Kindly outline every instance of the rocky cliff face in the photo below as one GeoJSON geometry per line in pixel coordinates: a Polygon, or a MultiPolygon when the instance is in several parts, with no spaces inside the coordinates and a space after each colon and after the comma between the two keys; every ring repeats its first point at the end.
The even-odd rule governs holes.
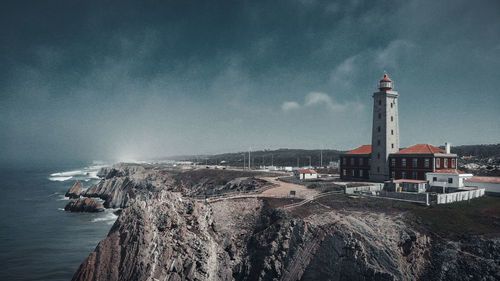
{"type": "Polygon", "coordinates": [[[65,207],[65,211],[76,212],[103,212],[104,208],[102,204],[93,199],[89,198],[81,198],[77,199],[72,199],[65,207]]]}
{"type": "Polygon", "coordinates": [[[82,191],[82,186],[81,182],[77,181],[76,181],[70,189],[66,192],[65,196],[71,198],[79,198],[82,191]]]}
{"type": "Polygon", "coordinates": [[[500,243],[498,238],[477,236],[459,241],[446,240],[432,234],[427,234],[406,224],[404,213],[388,213],[377,211],[348,210],[325,208],[321,211],[307,212],[286,211],[271,207],[268,199],[251,198],[226,200],[209,203],[184,196],[181,192],[171,192],[177,188],[165,175],[152,175],[144,177],[149,172],[137,170],[141,175],[119,171],[93,188],[94,194],[112,194],[108,205],[115,204],[126,207],[113,226],[108,235],[85,260],[74,275],[73,280],[498,280],[500,269],[500,243]],[[146,178],[145,185],[137,184],[146,178]]]}

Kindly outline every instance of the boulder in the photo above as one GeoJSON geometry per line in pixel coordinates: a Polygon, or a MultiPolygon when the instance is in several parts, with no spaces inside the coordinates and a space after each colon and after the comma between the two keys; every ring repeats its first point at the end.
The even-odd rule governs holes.
{"type": "Polygon", "coordinates": [[[87,197],[88,198],[84,198],[72,199],[65,207],[65,211],[76,212],[103,212],[104,208],[102,204],[95,200],[87,197]]]}
{"type": "Polygon", "coordinates": [[[66,192],[65,196],[71,198],[79,198],[82,191],[82,186],[81,182],[77,181],[76,181],[70,189],[66,192]]]}

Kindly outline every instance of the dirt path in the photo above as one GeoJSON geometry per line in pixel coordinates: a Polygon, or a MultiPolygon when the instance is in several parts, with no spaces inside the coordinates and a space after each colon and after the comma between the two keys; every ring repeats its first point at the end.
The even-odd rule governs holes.
{"type": "Polygon", "coordinates": [[[276,185],[276,187],[268,189],[258,195],[261,197],[290,197],[290,191],[295,191],[296,193],[295,197],[298,198],[306,199],[310,198],[319,193],[318,190],[310,189],[302,185],[284,182],[280,181],[273,177],[261,177],[261,179],[265,180],[271,183],[276,185]]]}
{"type": "Polygon", "coordinates": [[[316,195],[320,193],[316,190],[310,189],[302,185],[284,182],[278,180],[274,177],[257,177],[267,181],[275,185],[274,187],[267,189],[261,193],[253,194],[240,194],[228,197],[225,197],[209,199],[208,201],[211,202],[222,200],[227,200],[239,198],[269,197],[280,198],[291,198],[290,191],[295,191],[295,195],[294,198],[307,199],[312,199],[316,195]]]}

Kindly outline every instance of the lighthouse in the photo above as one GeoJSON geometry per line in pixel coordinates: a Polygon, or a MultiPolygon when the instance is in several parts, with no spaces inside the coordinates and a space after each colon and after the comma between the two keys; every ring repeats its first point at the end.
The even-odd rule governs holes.
{"type": "Polygon", "coordinates": [[[381,182],[389,179],[389,171],[388,160],[389,154],[394,153],[399,151],[399,137],[398,114],[398,92],[394,90],[394,82],[385,74],[378,84],[378,92],[373,93],[373,116],[372,139],[372,145],[370,169],[370,180],[381,182]]]}

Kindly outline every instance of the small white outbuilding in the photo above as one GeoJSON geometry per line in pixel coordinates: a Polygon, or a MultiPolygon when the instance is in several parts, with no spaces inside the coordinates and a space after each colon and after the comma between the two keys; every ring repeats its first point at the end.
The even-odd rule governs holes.
{"type": "Polygon", "coordinates": [[[444,170],[439,170],[432,172],[426,173],[426,179],[428,182],[429,186],[434,187],[439,187],[443,188],[443,192],[446,192],[447,188],[460,189],[465,187],[464,182],[467,178],[468,179],[474,176],[471,174],[454,169],[446,169],[444,170]]]}
{"type": "Polygon", "coordinates": [[[312,169],[296,169],[298,170],[294,170],[294,175],[297,179],[301,180],[316,179],[318,178],[318,175],[316,171],[312,169]]]}

